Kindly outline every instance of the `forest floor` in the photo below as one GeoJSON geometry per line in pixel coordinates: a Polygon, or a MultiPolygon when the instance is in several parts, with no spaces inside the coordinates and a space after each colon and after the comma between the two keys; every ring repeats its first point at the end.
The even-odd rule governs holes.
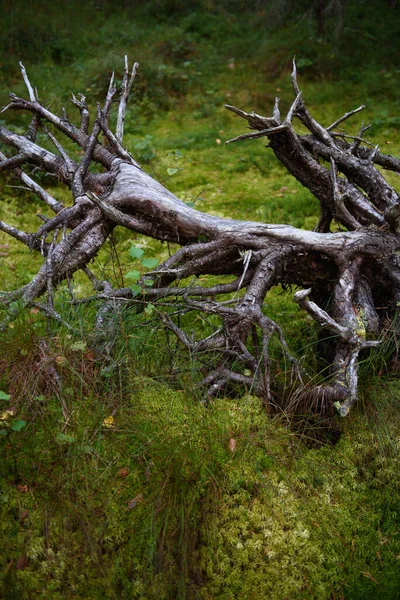
{"type": "MultiPolygon", "coordinates": [[[[395,600],[400,598],[400,421],[400,380],[385,374],[392,338],[361,365],[361,394],[357,405],[349,417],[328,423],[305,411],[301,414],[267,414],[260,400],[242,391],[202,405],[196,384],[199,366],[161,328],[151,309],[139,316],[121,312],[115,317],[120,332],[112,369],[97,360],[89,342],[96,307],[71,305],[66,287],[61,287],[56,299],[58,311],[74,326],[74,333],[46,320],[35,309],[23,310],[1,335],[0,376],[0,597],[8,599],[121,599],[300,599],[395,600]]],[[[362,103],[368,108],[348,125],[354,134],[363,120],[373,123],[368,140],[399,156],[399,67],[377,61],[359,70],[356,55],[343,67],[345,52],[311,34],[312,26],[302,21],[302,36],[288,26],[273,36],[259,31],[256,19],[205,11],[177,13],[172,19],[143,12],[135,18],[128,10],[123,21],[99,1],[88,29],[89,14],[71,11],[69,27],[54,7],[44,27],[45,2],[40,2],[35,16],[26,8],[9,9],[9,48],[1,41],[4,59],[0,67],[0,104],[6,105],[8,90],[25,95],[17,64],[21,59],[41,97],[55,112],[68,105],[70,93],[84,93],[92,107],[104,97],[111,70],[121,73],[124,53],[141,64],[126,122],[125,144],[148,172],[186,202],[212,214],[313,229],[318,219],[318,201],[289,176],[261,140],[225,146],[226,140],[242,132],[224,103],[270,116],[276,95],[281,96],[283,109],[291,104],[290,66],[292,54],[297,51],[300,83],[310,113],[325,126],[362,103]]],[[[171,249],[153,240],[116,230],[107,248],[102,249],[92,269],[122,286],[130,269],[142,267],[130,253],[131,246],[142,249],[145,257],[163,260],[171,249]]],[[[317,340],[313,325],[292,300],[293,290],[276,289],[266,314],[279,321],[294,352],[306,358],[317,340]]],[[[35,232],[41,204],[8,176],[1,180],[0,219],[35,232]]],[[[0,289],[15,289],[30,280],[41,259],[0,233],[0,289]]],[[[0,114],[0,122],[21,130],[27,123],[24,114],[0,114]]],[[[84,277],[76,276],[72,286],[77,297],[90,292],[84,277]]],[[[47,183],[56,197],[68,202],[68,191],[55,181],[47,183]]],[[[194,329],[204,326],[200,319],[192,323],[194,329]]]]}

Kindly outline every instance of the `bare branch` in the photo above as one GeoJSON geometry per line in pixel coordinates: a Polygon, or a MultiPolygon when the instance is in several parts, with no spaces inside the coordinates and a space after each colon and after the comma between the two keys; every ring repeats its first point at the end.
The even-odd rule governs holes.
{"type": "Polygon", "coordinates": [[[13,237],[24,244],[30,247],[31,240],[31,236],[28,234],[14,227],[9,225],[2,221],[0,221],[0,230],[4,232],[13,237]]]}
{"type": "Polygon", "coordinates": [[[241,141],[245,139],[256,139],[278,133],[286,129],[288,124],[283,124],[276,127],[266,129],[253,133],[243,134],[229,140],[224,143],[228,144],[234,142],[241,141]]]}
{"type": "Polygon", "coordinates": [[[25,84],[27,88],[30,100],[33,102],[37,101],[37,95],[33,89],[31,85],[24,66],[21,61],[19,64],[21,69],[21,71],[25,84]]]}
{"type": "Polygon", "coordinates": [[[361,106],[353,110],[346,113],[341,117],[338,119],[328,127],[325,130],[329,132],[336,127],[341,123],[349,118],[355,114],[365,109],[365,105],[361,105],[361,106]]]}
{"type": "Polygon", "coordinates": [[[62,146],[45,125],[41,125],[42,130],[43,130],[52,142],[60,154],[64,161],[67,169],[72,175],[76,169],[76,165],[70,158],[67,154],[62,146]]]}
{"type": "Polygon", "coordinates": [[[35,308],[41,311],[49,317],[53,319],[60,324],[66,327],[70,331],[79,336],[79,333],[65,321],[57,311],[55,311],[53,307],[49,306],[48,304],[44,304],[36,302],[32,302],[30,305],[35,308]]]}
{"type": "MultiPolygon", "coordinates": [[[[25,173],[21,169],[15,168],[12,173],[17,177],[24,183],[27,188],[33,192],[51,208],[55,212],[59,212],[63,207],[62,203],[57,201],[45,190],[25,173]]],[[[0,159],[3,161],[7,160],[7,158],[0,150],[0,159]]]]}
{"type": "Polygon", "coordinates": [[[1,153],[0,158],[2,158],[2,162],[0,164],[0,172],[3,171],[15,169],[21,166],[25,162],[27,158],[24,153],[21,152],[16,155],[12,157],[8,158],[5,155],[1,153]]]}
{"type": "Polygon", "coordinates": [[[116,138],[119,143],[122,144],[124,128],[124,122],[125,118],[126,106],[137,71],[139,64],[135,62],[133,66],[130,78],[129,77],[129,73],[128,58],[129,57],[125,56],[125,64],[124,75],[122,84],[121,89],[121,94],[118,112],[117,124],[116,129],[116,138]]]}
{"type": "Polygon", "coordinates": [[[72,94],[71,102],[79,109],[81,116],[80,130],[85,134],[88,134],[89,124],[89,119],[90,117],[88,108],[85,102],[86,98],[83,94],[79,94],[80,98],[79,100],[72,94]]]}
{"type": "Polygon", "coordinates": [[[108,125],[107,119],[104,114],[103,111],[99,110],[97,118],[101,128],[104,134],[107,138],[111,146],[116,154],[121,158],[140,168],[139,164],[135,161],[128,151],[125,150],[109,128],[108,125]]]}

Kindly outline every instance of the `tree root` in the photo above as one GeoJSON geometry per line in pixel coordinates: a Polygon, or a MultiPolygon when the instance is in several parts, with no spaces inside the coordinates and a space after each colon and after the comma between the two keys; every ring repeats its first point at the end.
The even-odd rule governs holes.
{"type": "Polygon", "coordinates": [[[233,386],[245,387],[262,397],[268,408],[275,404],[276,345],[282,362],[290,365],[292,395],[288,407],[301,403],[320,409],[335,406],[341,415],[347,414],[357,399],[359,353],[378,345],[388,321],[394,321],[400,299],[400,234],[400,196],[385,179],[380,168],[400,172],[400,160],[383,154],[363,137],[368,128],[363,126],[355,137],[337,128],[365,107],[361,106],[345,114],[325,128],[309,114],[298,85],[295,64],[293,68],[292,82],[295,99],[282,122],[277,98],[271,117],[265,117],[230,106],[226,108],[247,121],[252,131],[236,136],[230,142],[268,138],[270,149],[294,177],[310,190],[320,202],[320,216],[317,231],[298,230],[294,227],[224,219],[203,213],[187,206],[146,173],[123,146],[123,132],[127,101],[138,69],[136,62],[130,74],[126,58],[115,132],[110,131],[110,114],[116,91],[112,75],[104,105],[99,108],[90,129],[89,109],[82,94],[71,98],[80,115],[79,127],[40,104],[22,64],[20,69],[28,91],[29,101],[10,94],[10,103],[4,110],[25,110],[33,116],[26,135],[18,135],[0,125],[0,140],[14,150],[10,157],[0,153],[0,171],[11,171],[54,213],[32,234],[0,221],[0,229],[43,256],[43,264],[33,279],[19,290],[0,296],[6,306],[19,299],[27,306],[35,306],[55,321],[64,322],[54,308],[53,290],[79,270],[86,272],[96,292],[86,299],[71,299],[71,303],[101,302],[95,329],[107,355],[113,351],[109,317],[123,306],[141,311],[150,301],[163,324],[193,356],[209,357],[202,382],[208,399],[233,386]],[[141,276],[142,292],[128,288],[113,289],[110,282],[100,280],[87,267],[117,225],[158,240],[180,244],[180,249],[155,270],[141,276]],[[330,367],[327,382],[314,384],[301,360],[292,353],[280,326],[268,316],[267,294],[277,285],[299,287],[293,299],[323,331],[330,332],[330,367]],[[24,171],[30,166],[55,176],[72,191],[72,205],[64,207],[24,171]],[[188,333],[178,318],[194,311],[214,318],[219,324],[203,338],[188,333]],[[58,137],[67,136],[81,148],[82,154],[78,163],[69,156],[58,137]],[[50,137],[56,153],[41,148],[35,141],[39,127],[50,137]],[[200,275],[219,276],[220,282],[202,286],[193,282],[200,275]],[[308,131],[306,135],[296,133],[294,122],[297,118],[308,131]],[[329,232],[333,219],[343,230],[336,233],[329,232]],[[97,161],[103,172],[91,173],[89,167],[97,161]],[[100,133],[107,143],[100,142],[100,133]],[[45,295],[45,302],[36,301],[45,295]]]}

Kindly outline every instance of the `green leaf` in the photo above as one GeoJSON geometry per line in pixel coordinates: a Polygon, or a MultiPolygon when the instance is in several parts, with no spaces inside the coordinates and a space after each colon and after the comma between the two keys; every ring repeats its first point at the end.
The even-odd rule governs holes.
{"type": "Polygon", "coordinates": [[[153,286],[155,282],[154,281],[149,279],[145,279],[143,282],[146,287],[151,287],[153,286]]]}
{"type": "Polygon", "coordinates": [[[75,442],[75,437],[67,434],[59,433],[56,436],[56,442],[62,445],[63,444],[69,444],[75,442]]]}
{"type": "Polygon", "coordinates": [[[140,258],[144,255],[144,251],[140,248],[133,246],[132,246],[129,251],[130,256],[134,258],[140,258]]]}
{"type": "Polygon", "coordinates": [[[70,346],[71,350],[76,351],[83,351],[86,349],[87,345],[85,341],[79,341],[74,343],[70,346]]]}
{"type": "Polygon", "coordinates": [[[314,63],[313,61],[307,58],[300,58],[296,60],[297,65],[299,68],[303,68],[312,66],[314,63]]]}
{"type": "Polygon", "coordinates": [[[107,379],[112,377],[114,375],[110,372],[104,371],[101,371],[101,376],[107,379]]]}
{"type": "Polygon", "coordinates": [[[141,293],[142,293],[142,287],[140,285],[136,284],[132,284],[130,287],[131,290],[133,291],[134,295],[135,296],[141,293]]]}
{"type": "Polygon", "coordinates": [[[27,423],[23,420],[14,420],[11,425],[10,429],[14,431],[20,431],[25,428],[26,424],[27,423]]]}
{"type": "Polygon", "coordinates": [[[168,168],[167,171],[168,175],[171,176],[178,172],[179,169],[177,168],[168,168]]]}
{"type": "Polygon", "coordinates": [[[6,429],[1,429],[0,432],[0,436],[6,436],[8,432],[8,430],[6,429]]]}
{"type": "Polygon", "coordinates": [[[145,308],[144,311],[146,315],[151,316],[153,313],[155,308],[153,304],[149,303],[145,308]]]}
{"type": "Polygon", "coordinates": [[[125,276],[125,278],[134,280],[135,281],[139,280],[141,275],[139,271],[137,270],[131,270],[133,271],[129,271],[125,276]]]}
{"type": "Polygon", "coordinates": [[[153,268],[158,265],[158,260],[153,258],[143,258],[141,262],[144,267],[149,268],[153,268]]]}
{"type": "Polygon", "coordinates": [[[11,399],[11,395],[4,392],[5,391],[0,391],[0,400],[4,400],[9,401],[11,399]]]}
{"type": "Polygon", "coordinates": [[[79,451],[85,454],[89,454],[93,452],[94,452],[94,448],[92,446],[88,445],[82,445],[79,447],[79,451]]]}

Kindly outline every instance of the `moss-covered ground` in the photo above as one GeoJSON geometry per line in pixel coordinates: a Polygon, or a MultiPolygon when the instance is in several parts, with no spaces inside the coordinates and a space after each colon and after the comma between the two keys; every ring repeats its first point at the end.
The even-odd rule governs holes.
{"type": "MultiPolygon", "coordinates": [[[[332,426],[309,416],[268,415],[259,399],[240,393],[202,405],[197,388],[198,366],[161,328],[151,310],[141,316],[121,313],[114,317],[120,332],[113,371],[99,364],[89,344],[95,306],[71,306],[66,288],[59,289],[57,308],[74,327],[74,334],[52,323],[50,329],[36,310],[22,311],[0,338],[0,597],[7,599],[150,599],[393,600],[400,599],[400,422],[400,386],[397,378],[385,376],[386,345],[363,363],[360,403],[349,417],[336,423],[342,434],[329,437],[332,426]],[[55,369],[62,387],[55,385],[55,369]]],[[[270,114],[276,94],[281,96],[283,109],[291,104],[290,57],[297,51],[303,97],[314,116],[326,126],[347,111],[365,102],[367,111],[350,126],[355,133],[362,119],[373,122],[369,139],[398,156],[399,71],[390,49],[400,24],[395,3],[388,3],[384,13],[375,11],[378,3],[351,3],[341,42],[318,37],[308,17],[270,29],[262,2],[252,3],[248,13],[240,2],[196,2],[192,11],[184,3],[158,2],[138,3],[135,10],[127,3],[98,1],[84,5],[72,1],[62,8],[43,1],[30,9],[20,2],[1,2],[7,34],[1,38],[0,101],[5,104],[8,89],[24,95],[17,64],[22,59],[41,97],[56,110],[67,104],[69,93],[85,92],[92,107],[103,97],[111,70],[119,71],[124,53],[142,64],[127,118],[125,143],[146,169],[178,196],[202,210],[229,217],[290,224],[311,229],[318,219],[318,205],[308,192],[290,178],[260,140],[226,147],[223,142],[243,131],[243,124],[223,108],[224,102],[270,114]]],[[[128,252],[132,245],[143,249],[146,257],[161,259],[172,249],[118,229],[92,267],[120,286],[128,270],[142,268],[128,252]]],[[[313,326],[292,301],[291,292],[278,289],[272,293],[264,310],[280,322],[292,349],[307,360],[316,340],[313,326]]],[[[0,218],[30,232],[37,229],[43,206],[8,175],[0,186],[0,218]]],[[[0,289],[12,289],[29,281],[41,260],[0,233],[0,289]]],[[[23,129],[27,123],[25,115],[2,113],[0,121],[23,129]]],[[[87,281],[77,274],[72,285],[77,297],[89,292],[87,281]]],[[[68,203],[68,193],[56,181],[45,182],[55,196],[68,203]]],[[[209,327],[200,319],[193,319],[193,330],[209,327]]]]}

